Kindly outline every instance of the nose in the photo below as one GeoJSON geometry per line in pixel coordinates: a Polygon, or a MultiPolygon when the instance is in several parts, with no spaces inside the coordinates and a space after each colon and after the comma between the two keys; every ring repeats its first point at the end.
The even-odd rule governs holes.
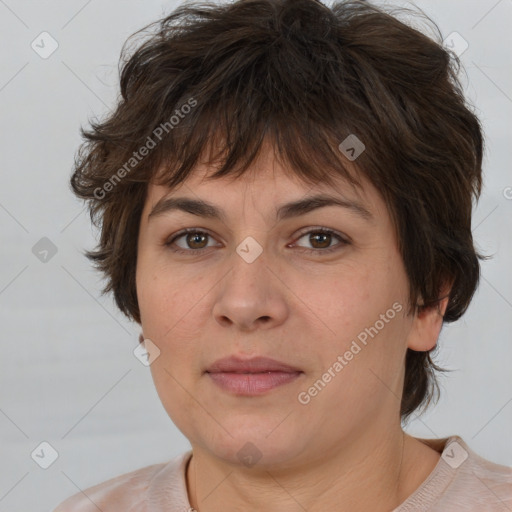
{"type": "Polygon", "coordinates": [[[288,315],[288,304],[286,298],[286,287],[278,277],[276,270],[269,263],[264,250],[258,257],[251,262],[245,259],[237,252],[233,252],[229,261],[231,265],[230,270],[221,281],[217,291],[213,312],[216,321],[222,326],[236,329],[247,332],[262,328],[267,329],[278,326],[285,321],[288,315]]]}

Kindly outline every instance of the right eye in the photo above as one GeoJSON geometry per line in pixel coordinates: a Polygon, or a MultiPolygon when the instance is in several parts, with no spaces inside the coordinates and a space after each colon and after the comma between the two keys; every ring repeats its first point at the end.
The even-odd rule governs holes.
{"type": "Polygon", "coordinates": [[[184,254],[187,253],[197,253],[209,247],[204,243],[206,242],[211,235],[204,231],[194,228],[187,228],[187,229],[180,231],[164,244],[165,246],[169,247],[171,251],[184,254]],[[183,245],[178,245],[177,240],[184,239],[183,245]],[[177,249],[173,246],[179,247],[177,249]]]}

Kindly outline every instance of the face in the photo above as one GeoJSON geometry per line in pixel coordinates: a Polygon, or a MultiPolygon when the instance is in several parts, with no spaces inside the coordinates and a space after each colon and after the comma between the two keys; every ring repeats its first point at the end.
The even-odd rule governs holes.
{"type": "Polygon", "coordinates": [[[261,457],[261,464],[274,465],[307,462],[350,443],[364,432],[378,431],[398,421],[405,351],[414,341],[414,318],[407,316],[408,282],[387,209],[377,190],[367,183],[357,191],[340,178],[335,190],[321,183],[311,188],[286,172],[268,151],[255,162],[249,172],[235,180],[228,178],[205,180],[212,170],[200,168],[175,190],[150,184],[142,217],[139,236],[136,281],[143,336],[151,341],[147,348],[157,356],[150,366],[157,391],[169,416],[194,447],[224,460],[238,463],[241,456],[261,457]],[[299,202],[322,193],[345,204],[312,204],[298,208],[282,208],[285,204],[299,202]],[[180,198],[208,202],[221,217],[213,216],[213,209],[202,211],[165,200],[180,198]],[[232,366],[215,365],[216,361],[232,356],[236,358],[232,366]],[[276,363],[247,361],[256,357],[272,358],[276,363]]]}

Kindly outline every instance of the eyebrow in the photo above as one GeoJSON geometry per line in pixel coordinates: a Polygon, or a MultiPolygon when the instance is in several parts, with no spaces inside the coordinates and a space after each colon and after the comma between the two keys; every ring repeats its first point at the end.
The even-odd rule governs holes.
{"type": "MultiPolygon", "coordinates": [[[[276,216],[277,220],[283,220],[306,214],[319,208],[330,206],[337,206],[345,208],[353,212],[365,220],[369,221],[374,218],[370,211],[357,201],[336,197],[325,194],[320,194],[284,204],[277,209],[276,216]]],[[[181,211],[205,218],[218,219],[225,223],[226,219],[224,211],[216,206],[206,201],[185,197],[161,198],[152,209],[148,216],[148,220],[171,211],[181,211]]]]}

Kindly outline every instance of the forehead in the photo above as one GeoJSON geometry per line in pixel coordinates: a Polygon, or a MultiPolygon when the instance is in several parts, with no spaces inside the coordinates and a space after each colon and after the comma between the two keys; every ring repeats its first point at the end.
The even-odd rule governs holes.
{"type": "Polygon", "coordinates": [[[346,174],[355,180],[357,185],[344,176],[344,172],[330,169],[325,173],[325,178],[306,180],[291,167],[276,156],[275,149],[269,140],[265,140],[258,154],[243,173],[231,172],[224,176],[212,177],[222,164],[221,160],[210,162],[205,158],[195,166],[185,180],[171,188],[164,184],[165,167],[161,167],[155,175],[157,178],[149,184],[142,217],[149,222],[163,215],[179,211],[213,219],[217,218],[225,223],[230,219],[238,218],[254,211],[273,222],[299,216],[323,207],[336,205],[344,207],[344,211],[372,223],[386,222],[389,216],[386,204],[378,191],[357,167],[351,162],[344,162],[343,166],[346,174]]]}
{"type": "Polygon", "coordinates": [[[302,218],[311,212],[327,213],[329,219],[340,218],[351,219],[361,227],[365,226],[380,229],[388,229],[391,220],[384,203],[353,198],[345,194],[331,191],[325,192],[299,189],[296,193],[289,188],[271,187],[268,193],[256,193],[252,190],[246,194],[240,189],[238,194],[232,189],[223,185],[224,179],[220,178],[212,183],[217,187],[213,190],[194,187],[194,184],[184,184],[172,193],[162,186],[153,188],[152,192],[153,196],[148,198],[141,220],[143,225],[152,224],[159,219],[165,220],[169,216],[188,214],[200,218],[221,221],[225,226],[241,221],[254,223],[259,218],[273,225],[302,218]]]}
{"type": "MultiPolygon", "coordinates": [[[[231,174],[220,177],[212,177],[218,167],[205,164],[197,165],[184,181],[171,189],[167,186],[153,182],[149,184],[145,209],[149,212],[162,199],[174,197],[193,197],[216,203],[227,209],[245,207],[249,203],[261,206],[286,202],[324,193],[337,197],[362,204],[376,212],[382,210],[385,206],[380,195],[373,185],[353,166],[346,166],[348,172],[360,183],[357,187],[341,174],[329,173],[329,181],[308,181],[295,173],[291,167],[281,164],[271,151],[265,151],[259,156],[242,175],[231,174]]],[[[162,168],[157,175],[161,177],[162,168]]]]}

